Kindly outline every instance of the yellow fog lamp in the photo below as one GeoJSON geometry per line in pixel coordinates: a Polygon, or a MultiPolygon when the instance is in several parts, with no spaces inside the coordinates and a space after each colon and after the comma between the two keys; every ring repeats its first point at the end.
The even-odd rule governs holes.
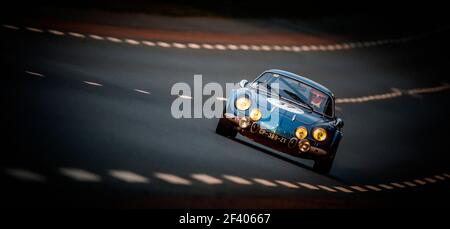
{"type": "Polygon", "coordinates": [[[302,139],[306,138],[306,137],[308,134],[308,132],[306,128],[302,126],[301,126],[297,128],[295,132],[295,134],[298,139],[302,139]]]}
{"type": "Polygon", "coordinates": [[[326,140],[327,136],[327,133],[325,129],[321,128],[315,128],[313,131],[313,138],[318,141],[322,141],[326,140]]]}
{"type": "Polygon", "coordinates": [[[299,149],[301,152],[305,152],[309,151],[311,146],[310,145],[309,141],[305,139],[302,140],[298,143],[299,149]]]}
{"type": "Polygon", "coordinates": [[[249,108],[251,105],[251,100],[247,98],[243,97],[239,98],[238,98],[235,103],[237,109],[241,110],[245,110],[249,109],[249,108]]]}
{"type": "Polygon", "coordinates": [[[255,108],[253,109],[252,109],[249,115],[249,117],[250,117],[252,121],[257,121],[261,119],[262,115],[261,111],[259,109],[255,108]]]}

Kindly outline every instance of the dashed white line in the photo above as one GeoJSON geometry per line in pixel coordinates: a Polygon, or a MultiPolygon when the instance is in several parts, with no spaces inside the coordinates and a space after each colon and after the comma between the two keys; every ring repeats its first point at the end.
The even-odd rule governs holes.
{"type": "Polygon", "coordinates": [[[122,41],[121,39],[113,37],[106,37],[106,39],[112,42],[119,43],[123,42],[122,41]]]}
{"type": "Polygon", "coordinates": [[[443,174],[443,175],[448,178],[450,178],[450,175],[446,173],[443,174]]]}
{"type": "Polygon", "coordinates": [[[394,188],[388,185],[384,184],[379,184],[378,186],[388,190],[390,190],[394,189],[394,188]]]}
{"type": "Polygon", "coordinates": [[[141,42],[131,39],[125,39],[125,42],[132,45],[139,45],[140,43],[141,42]]]}
{"type": "Polygon", "coordinates": [[[405,188],[405,186],[399,183],[393,182],[390,184],[398,188],[405,188]]]}
{"type": "Polygon", "coordinates": [[[349,187],[360,192],[367,192],[368,190],[362,187],[354,185],[355,186],[351,186],[349,187]]]}
{"type": "Polygon", "coordinates": [[[169,43],[160,41],[156,43],[158,46],[166,48],[172,47],[171,46],[169,43]]]}
{"type": "Polygon", "coordinates": [[[252,183],[252,182],[240,177],[231,175],[223,175],[224,178],[228,180],[237,184],[244,185],[251,185],[252,183]]]}
{"type": "Polygon", "coordinates": [[[411,187],[416,187],[417,185],[409,181],[406,181],[402,183],[404,184],[411,187]]]}
{"type": "Polygon", "coordinates": [[[45,77],[43,74],[35,72],[30,71],[26,71],[24,72],[30,75],[37,76],[42,78],[46,78],[45,77]]]}
{"type": "Polygon", "coordinates": [[[188,180],[181,177],[177,176],[173,174],[159,172],[155,172],[157,173],[154,173],[155,177],[156,177],[169,183],[177,185],[191,185],[191,181],[188,180]]]}
{"type": "Polygon", "coordinates": [[[21,180],[27,181],[40,182],[45,182],[46,180],[46,178],[40,174],[28,170],[22,169],[5,169],[5,172],[11,176],[21,180]]]}
{"type": "Polygon", "coordinates": [[[353,191],[351,191],[351,190],[341,186],[335,186],[334,189],[347,193],[353,193],[353,191]]]}
{"type": "Polygon", "coordinates": [[[319,185],[316,187],[318,187],[329,192],[337,192],[337,191],[329,187],[323,185],[319,185]]]}
{"type": "Polygon", "coordinates": [[[268,180],[260,178],[254,178],[253,181],[255,181],[255,182],[264,186],[270,187],[274,187],[278,186],[278,185],[268,180]]]}
{"type": "Polygon", "coordinates": [[[435,175],[435,179],[436,178],[440,180],[445,180],[445,177],[439,175],[435,175]]]}
{"type": "Polygon", "coordinates": [[[19,30],[20,28],[16,26],[4,24],[2,26],[5,28],[16,30],[19,30]]]}
{"type": "Polygon", "coordinates": [[[32,32],[43,33],[44,31],[42,29],[31,27],[26,27],[26,29],[32,32]]]}
{"type": "Polygon", "coordinates": [[[150,92],[143,90],[138,89],[134,89],[134,91],[145,94],[152,94],[150,92]]]}
{"type": "Polygon", "coordinates": [[[192,49],[200,49],[201,47],[201,46],[195,43],[188,43],[187,46],[192,49]]]}
{"type": "Polygon", "coordinates": [[[374,191],[380,191],[383,190],[372,185],[366,185],[365,187],[374,191]]]}
{"type": "Polygon", "coordinates": [[[424,181],[419,179],[415,179],[414,182],[420,185],[424,185],[427,183],[424,181]]]}
{"type": "Polygon", "coordinates": [[[436,180],[428,177],[423,179],[425,179],[425,180],[431,183],[433,183],[438,182],[436,180]]]}
{"type": "Polygon", "coordinates": [[[319,188],[313,185],[307,183],[301,182],[297,182],[298,184],[308,189],[313,190],[319,190],[319,188]]]}
{"type": "Polygon", "coordinates": [[[287,181],[281,180],[275,180],[275,182],[289,188],[297,189],[300,187],[296,185],[287,181]]]}
{"type": "Polygon", "coordinates": [[[57,30],[49,29],[50,30],[46,30],[50,33],[56,35],[61,36],[65,35],[65,33],[57,30]]]}
{"type": "Polygon", "coordinates": [[[153,46],[157,46],[156,45],[154,42],[148,41],[142,41],[142,44],[153,47],[153,46]]]}
{"type": "Polygon", "coordinates": [[[209,175],[205,174],[194,174],[190,175],[195,179],[207,184],[212,185],[222,184],[223,182],[223,181],[219,179],[209,175]]]}
{"type": "Polygon", "coordinates": [[[122,170],[110,170],[109,172],[111,176],[112,176],[120,180],[124,181],[128,183],[149,183],[149,179],[143,176],[130,171],[122,170]]]}
{"type": "Polygon", "coordinates": [[[173,45],[172,43],[173,47],[177,48],[182,49],[186,48],[186,45],[181,43],[173,43],[173,45]]]}
{"type": "Polygon", "coordinates": [[[64,175],[69,177],[75,180],[85,182],[99,182],[101,181],[101,177],[98,175],[88,171],[82,169],[72,168],[60,168],[60,172],[64,175]]]}
{"type": "Polygon", "coordinates": [[[92,39],[99,40],[103,40],[105,39],[101,36],[95,35],[94,34],[90,34],[89,37],[93,38],[92,39]]]}
{"type": "Polygon", "coordinates": [[[87,81],[82,81],[85,83],[89,85],[96,86],[102,86],[104,85],[95,82],[87,81]]]}
{"type": "Polygon", "coordinates": [[[79,38],[84,38],[87,37],[83,34],[78,33],[74,32],[68,32],[68,35],[79,38]]]}

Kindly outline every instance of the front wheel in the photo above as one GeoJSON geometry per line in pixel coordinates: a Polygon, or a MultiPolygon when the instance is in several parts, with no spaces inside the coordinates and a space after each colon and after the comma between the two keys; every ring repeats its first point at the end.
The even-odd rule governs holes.
{"type": "Polygon", "coordinates": [[[216,128],[216,133],[220,135],[232,138],[236,137],[237,133],[237,132],[232,125],[230,125],[229,121],[224,118],[220,118],[220,119],[216,128]]]}
{"type": "Polygon", "coordinates": [[[313,167],[313,170],[322,174],[329,174],[331,170],[333,164],[334,158],[334,157],[330,158],[322,159],[315,160],[313,167]]]}

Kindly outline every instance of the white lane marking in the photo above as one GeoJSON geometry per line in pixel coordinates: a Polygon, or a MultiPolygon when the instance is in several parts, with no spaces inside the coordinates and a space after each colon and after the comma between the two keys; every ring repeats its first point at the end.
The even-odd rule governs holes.
{"type": "Polygon", "coordinates": [[[119,43],[123,42],[122,41],[121,39],[113,37],[106,37],[106,39],[112,42],[119,43]]]}
{"type": "Polygon", "coordinates": [[[367,192],[368,190],[362,187],[354,185],[355,186],[350,186],[351,188],[360,192],[367,192]]]}
{"type": "Polygon", "coordinates": [[[223,182],[223,181],[219,179],[206,174],[192,174],[191,177],[204,183],[211,185],[222,184],[223,182]]]}
{"type": "Polygon", "coordinates": [[[172,47],[171,46],[169,43],[160,41],[156,43],[158,46],[166,48],[172,47]]]}
{"type": "Polygon", "coordinates": [[[75,180],[85,182],[99,182],[101,181],[101,177],[98,175],[88,171],[82,169],[72,168],[60,168],[60,172],[64,175],[69,177],[75,180]]]}
{"type": "Polygon", "coordinates": [[[216,97],[217,100],[222,101],[227,101],[227,98],[221,97],[216,97]]]}
{"type": "Polygon", "coordinates": [[[5,24],[1,25],[5,28],[16,30],[19,30],[20,28],[16,26],[5,24]]]}
{"type": "Polygon", "coordinates": [[[296,185],[287,181],[281,180],[275,180],[275,182],[289,188],[297,189],[300,187],[296,185]]]}
{"type": "Polygon", "coordinates": [[[173,174],[158,172],[156,172],[154,173],[155,177],[156,177],[169,183],[177,185],[191,185],[191,181],[188,180],[181,177],[177,176],[173,174]]]}
{"type": "Polygon", "coordinates": [[[406,181],[402,183],[404,184],[411,187],[416,187],[417,185],[409,181],[406,181]]]}
{"type": "Polygon", "coordinates": [[[149,183],[149,179],[143,176],[130,171],[122,170],[110,170],[109,173],[112,176],[120,180],[124,181],[128,183],[149,183]]]}
{"type": "Polygon", "coordinates": [[[180,98],[187,99],[192,99],[192,97],[191,96],[183,95],[179,95],[180,98]]]}
{"type": "Polygon", "coordinates": [[[445,173],[442,175],[448,178],[450,178],[450,175],[446,173],[445,173]]]}
{"type": "Polygon", "coordinates": [[[40,78],[44,78],[46,77],[42,74],[35,72],[29,71],[25,71],[25,73],[35,76],[42,77],[40,78]]]}
{"type": "Polygon", "coordinates": [[[415,179],[414,182],[421,185],[425,185],[427,183],[424,181],[419,179],[415,179]]]}
{"type": "Polygon", "coordinates": [[[423,179],[425,179],[425,180],[431,183],[433,183],[438,182],[436,180],[428,177],[423,179]]]}
{"type": "Polygon", "coordinates": [[[143,90],[138,89],[134,89],[134,91],[145,94],[152,94],[150,92],[143,90]]]}
{"type": "Polygon", "coordinates": [[[337,192],[337,191],[329,187],[322,185],[318,185],[318,187],[329,192],[337,192]]]}
{"type": "Polygon", "coordinates": [[[340,186],[335,186],[334,189],[347,193],[352,193],[354,192],[344,187],[340,186]]]}
{"type": "Polygon", "coordinates": [[[181,49],[185,49],[186,47],[186,45],[181,43],[172,43],[173,47],[181,49]]]}
{"type": "Polygon", "coordinates": [[[46,178],[40,174],[28,170],[22,169],[5,169],[5,172],[11,176],[21,180],[37,182],[45,182],[46,180],[46,178]]]}
{"type": "Polygon", "coordinates": [[[89,85],[96,86],[102,86],[104,85],[95,82],[87,81],[82,81],[85,83],[89,85]]]}
{"type": "Polygon", "coordinates": [[[216,44],[215,47],[216,49],[221,50],[226,50],[227,48],[227,47],[221,44],[216,44]]]}
{"type": "Polygon", "coordinates": [[[148,46],[152,46],[150,47],[155,46],[157,45],[153,42],[149,41],[142,41],[143,44],[148,46]]]}
{"type": "Polygon", "coordinates": [[[195,43],[188,43],[187,46],[192,49],[200,49],[201,47],[201,46],[195,43]]]}
{"type": "Polygon", "coordinates": [[[251,185],[252,183],[252,182],[240,177],[231,175],[223,175],[224,178],[228,180],[237,184],[244,185],[251,185]]]}
{"type": "Polygon", "coordinates": [[[393,182],[390,184],[398,188],[405,188],[405,186],[399,183],[393,182]]]}
{"type": "Polygon", "coordinates": [[[450,85],[448,83],[444,83],[440,86],[424,88],[418,88],[407,90],[407,93],[411,95],[417,94],[428,93],[432,93],[441,91],[450,89],[450,85]]]}
{"type": "Polygon", "coordinates": [[[74,32],[68,32],[68,35],[79,38],[85,38],[86,36],[82,34],[74,32]]]}
{"type": "Polygon", "coordinates": [[[445,177],[439,175],[435,175],[434,177],[440,180],[445,180],[445,177]]]}
{"type": "Polygon", "coordinates": [[[209,44],[202,44],[202,47],[206,49],[214,49],[214,46],[213,46],[209,44]]]}
{"type": "Polygon", "coordinates": [[[319,188],[313,185],[307,183],[301,182],[297,182],[298,184],[308,189],[313,190],[319,190],[319,188]]]}
{"type": "Polygon", "coordinates": [[[237,50],[240,48],[236,45],[232,44],[228,44],[227,47],[228,49],[233,50],[237,50]]]}
{"type": "Polygon", "coordinates": [[[366,185],[365,187],[374,191],[381,191],[382,189],[376,187],[371,185],[366,185]]]}
{"type": "Polygon", "coordinates": [[[101,36],[96,35],[92,34],[90,34],[89,37],[91,37],[93,39],[99,40],[103,40],[105,39],[101,36]]]}
{"type": "Polygon", "coordinates": [[[254,178],[253,181],[255,181],[255,182],[265,186],[271,187],[275,187],[278,186],[278,185],[268,180],[260,178],[254,178]]]}
{"type": "Polygon", "coordinates": [[[57,30],[52,29],[48,29],[50,30],[46,30],[50,33],[56,35],[61,36],[65,35],[65,33],[57,30]]]}
{"type": "Polygon", "coordinates": [[[42,29],[31,27],[26,27],[27,30],[33,32],[43,33],[44,31],[42,29]]]}
{"type": "Polygon", "coordinates": [[[386,189],[390,190],[394,189],[394,188],[388,185],[384,184],[379,184],[378,186],[383,188],[386,189]]]}
{"type": "Polygon", "coordinates": [[[125,39],[125,42],[132,45],[139,45],[140,43],[141,42],[131,39],[125,39]]]}

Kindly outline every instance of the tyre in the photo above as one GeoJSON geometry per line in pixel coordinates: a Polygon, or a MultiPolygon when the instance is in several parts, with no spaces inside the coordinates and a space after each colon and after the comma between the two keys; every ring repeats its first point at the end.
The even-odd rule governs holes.
{"type": "Polygon", "coordinates": [[[328,158],[324,159],[315,160],[313,167],[313,170],[319,173],[324,174],[329,174],[331,170],[333,164],[334,158],[333,156],[332,158],[328,158]]]}
{"type": "Polygon", "coordinates": [[[229,121],[224,118],[220,118],[220,119],[216,128],[216,133],[220,135],[232,138],[236,137],[237,133],[237,132],[232,125],[230,125],[229,121]]]}

